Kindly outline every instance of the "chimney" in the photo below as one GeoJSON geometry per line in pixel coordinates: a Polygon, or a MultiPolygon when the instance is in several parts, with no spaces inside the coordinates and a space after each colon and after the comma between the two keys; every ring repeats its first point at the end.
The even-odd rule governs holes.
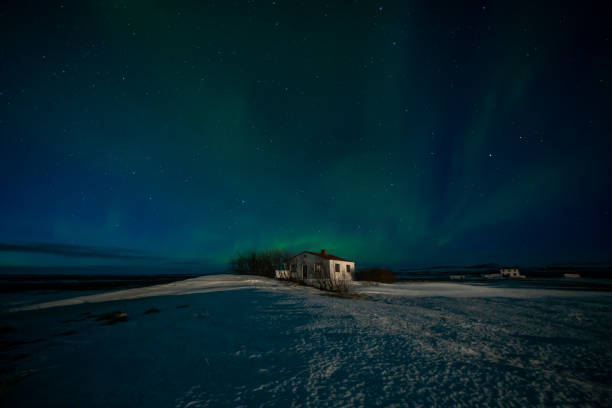
{"type": "Polygon", "coordinates": [[[326,250],[324,249],[322,249],[321,252],[322,255],[326,255],[326,250]]]}

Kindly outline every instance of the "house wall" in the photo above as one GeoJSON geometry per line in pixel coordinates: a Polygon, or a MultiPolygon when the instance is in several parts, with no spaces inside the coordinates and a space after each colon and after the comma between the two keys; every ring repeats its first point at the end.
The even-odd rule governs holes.
{"type": "Polygon", "coordinates": [[[321,263],[328,273],[329,271],[329,267],[325,268],[326,266],[326,260],[322,258],[315,256],[311,254],[303,253],[305,254],[299,254],[288,260],[287,265],[289,269],[291,277],[301,279],[314,279],[314,265],[317,263],[321,263]],[[307,272],[307,276],[303,276],[303,266],[306,265],[308,269],[307,272]]]}
{"type": "Polygon", "coordinates": [[[354,280],[355,268],[355,262],[350,262],[334,260],[329,260],[329,267],[332,272],[331,278],[337,280],[354,280]],[[336,268],[335,265],[339,265],[340,272],[335,272],[336,268]],[[350,272],[347,272],[346,266],[349,265],[350,267],[350,272]]]}
{"type": "Polygon", "coordinates": [[[329,277],[335,280],[353,280],[354,274],[354,262],[350,262],[330,260],[308,253],[303,253],[291,258],[287,262],[287,266],[291,277],[301,279],[316,279],[315,270],[315,264],[321,264],[324,277],[329,277]],[[303,266],[307,265],[307,276],[302,277],[303,266]],[[350,265],[351,272],[347,274],[346,269],[346,264],[350,265]],[[335,272],[335,264],[339,265],[340,272],[335,272]],[[295,268],[291,267],[295,264],[295,268]]]}

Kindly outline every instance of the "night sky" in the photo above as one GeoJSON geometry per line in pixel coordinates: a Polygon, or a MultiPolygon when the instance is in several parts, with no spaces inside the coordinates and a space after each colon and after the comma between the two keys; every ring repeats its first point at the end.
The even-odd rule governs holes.
{"type": "Polygon", "coordinates": [[[610,262],[612,257],[611,142],[612,21],[609,11],[593,2],[482,1],[144,1],[9,1],[0,6],[0,265],[84,265],[149,261],[196,262],[220,269],[235,252],[276,247],[294,251],[327,249],[330,253],[357,261],[357,265],[397,266],[483,263],[540,264],[563,262],[610,262]]]}

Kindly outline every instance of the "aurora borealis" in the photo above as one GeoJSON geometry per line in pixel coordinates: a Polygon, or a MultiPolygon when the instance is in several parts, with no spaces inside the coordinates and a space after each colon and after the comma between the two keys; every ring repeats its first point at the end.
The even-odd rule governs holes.
{"type": "Polygon", "coordinates": [[[11,245],[37,243],[126,249],[178,261],[195,260],[220,268],[237,251],[276,247],[293,251],[325,249],[360,264],[411,265],[498,263],[610,262],[612,246],[610,213],[611,91],[610,25],[607,10],[594,4],[480,1],[457,2],[403,1],[124,1],[10,1],[1,6],[0,157],[2,196],[0,203],[0,242],[7,243],[0,258],[3,265],[91,264],[96,258],[11,250],[11,245]]]}

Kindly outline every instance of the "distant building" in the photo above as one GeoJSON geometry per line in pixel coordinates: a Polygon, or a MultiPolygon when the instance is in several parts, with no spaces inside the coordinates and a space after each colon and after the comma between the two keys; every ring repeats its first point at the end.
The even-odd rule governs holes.
{"type": "Polygon", "coordinates": [[[487,279],[498,279],[502,277],[502,274],[500,273],[492,273],[488,274],[484,274],[481,276],[487,279]]]}
{"type": "Polygon", "coordinates": [[[574,273],[565,273],[564,276],[566,278],[580,278],[581,276],[580,274],[574,273]]]}
{"type": "Polygon", "coordinates": [[[462,280],[466,279],[466,275],[450,275],[450,279],[453,280],[462,280]]]}
{"type": "Polygon", "coordinates": [[[519,269],[517,268],[501,268],[500,271],[501,276],[508,278],[525,278],[525,275],[521,275],[519,269]]]}
{"type": "Polygon", "coordinates": [[[350,281],[354,280],[355,272],[355,262],[329,254],[324,249],[319,252],[304,251],[288,259],[284,264],[282,269],[276,271],[276,277],[280,279],[285,279],[289,278],[305,281],[323,279],[330,279],[336,281],[341,281],[346,280],[350,281]]]}

